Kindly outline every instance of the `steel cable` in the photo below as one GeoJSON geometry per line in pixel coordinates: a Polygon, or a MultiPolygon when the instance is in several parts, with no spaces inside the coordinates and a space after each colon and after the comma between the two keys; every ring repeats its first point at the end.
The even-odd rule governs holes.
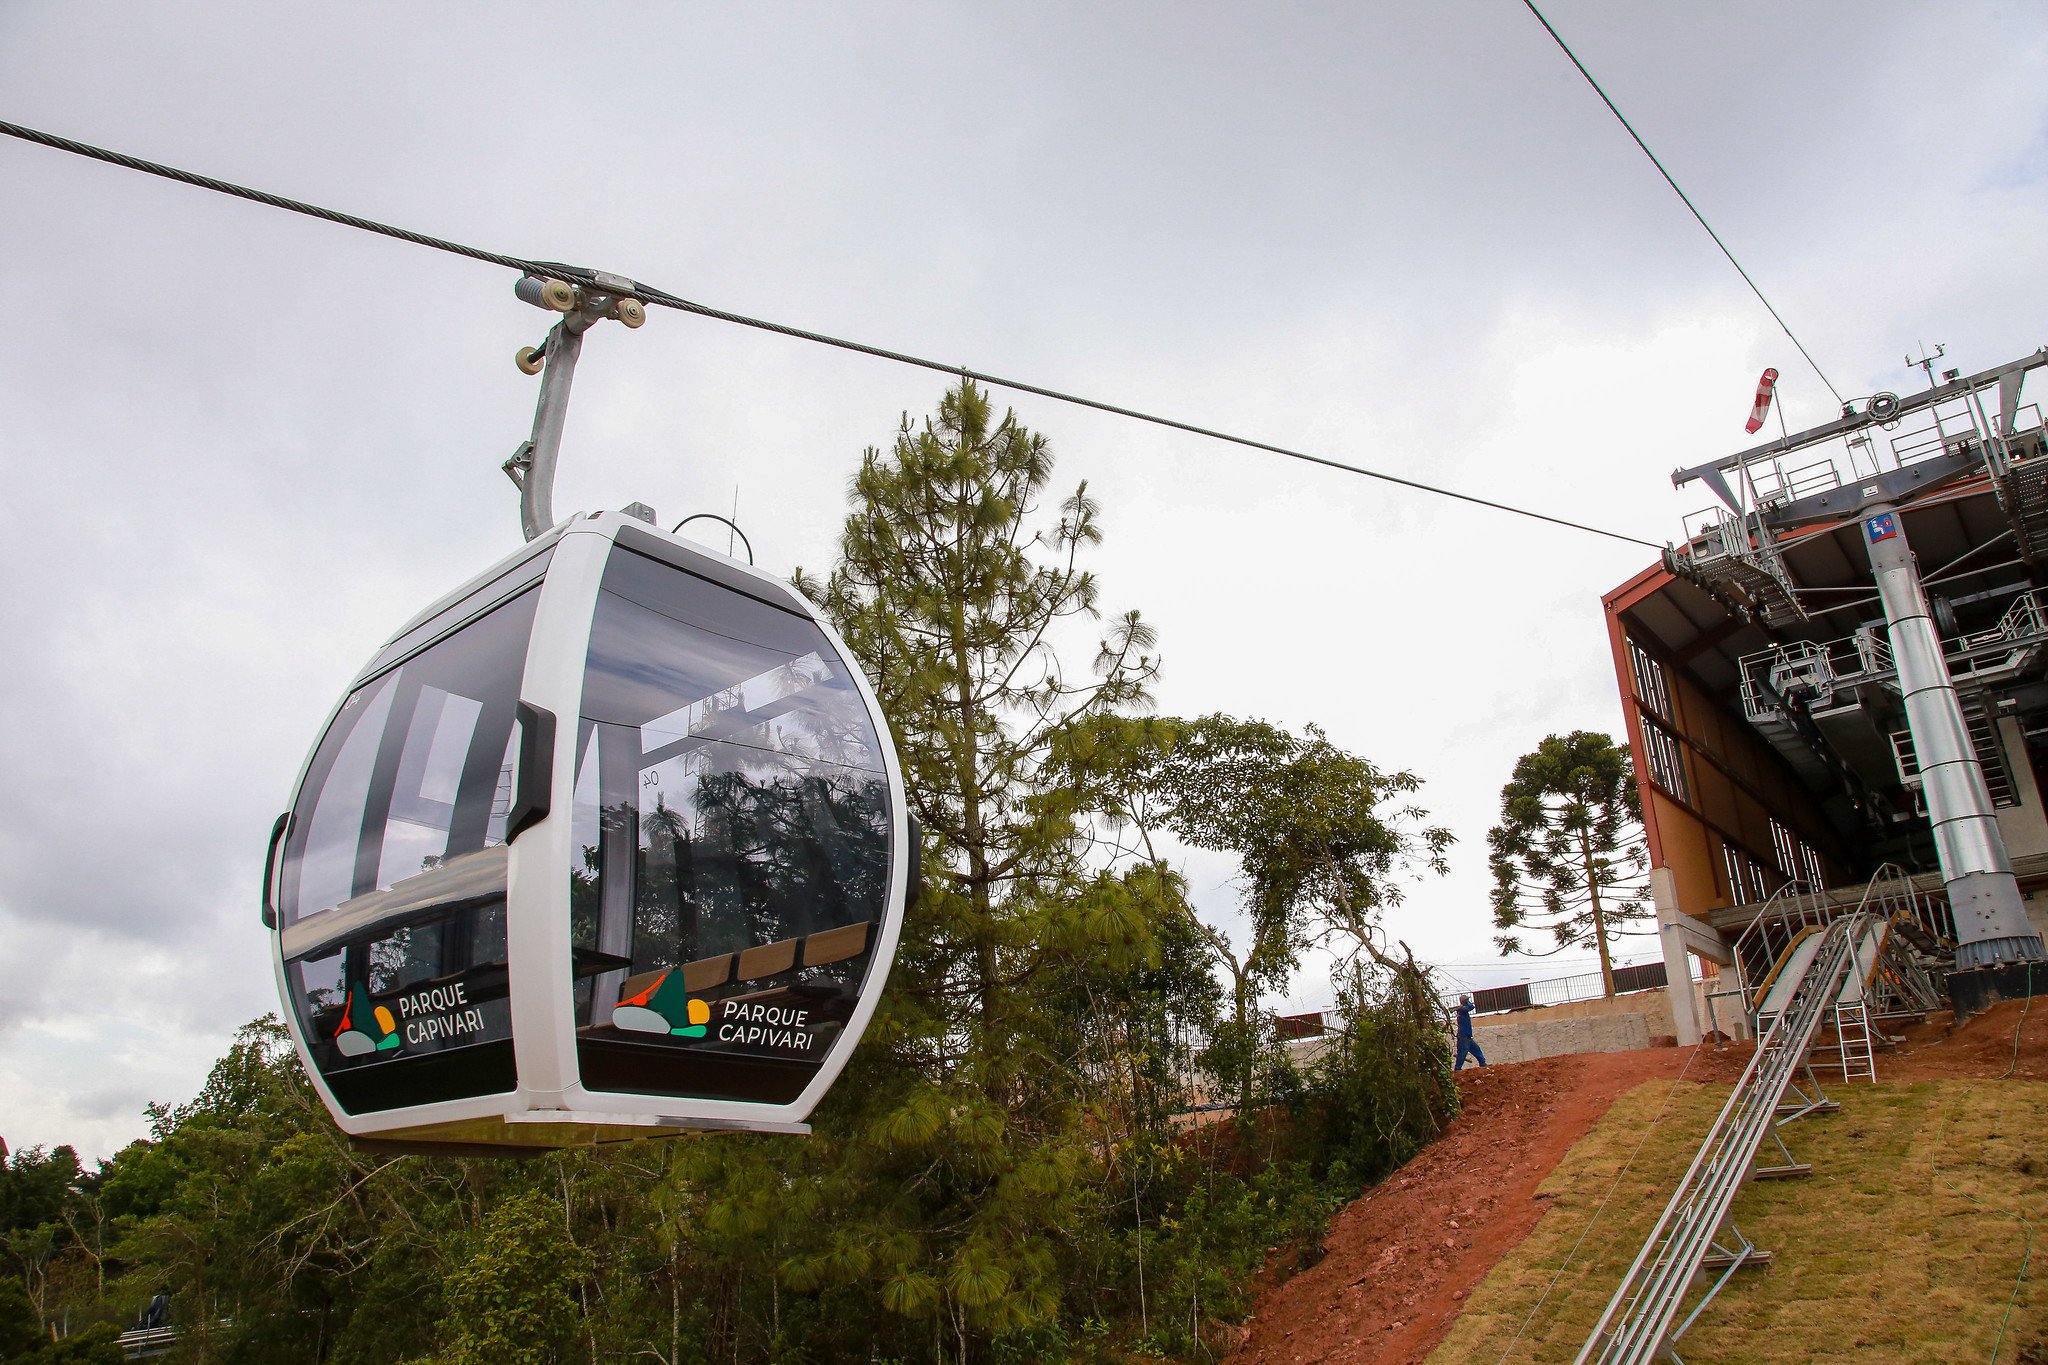
{"type": "MultiPolygon", "coordinates": [[[[1654,550],[1664,550],[1663,544],[1499,501],[1076,394],[702,304],[636,281],[625,280],[634,296],[650,304],[1033,395],[1288,458],[1654,550]]],[[[592,269],[492,252],[143,159],[1,120],[0,133],[56,150],[420,246],[532,274],[550,275],[595,288],[615,288],[592,269]]]]}
{"type": "Polygon", "coordinates": [[[1539,22],[1634,141],[1770,314],[1838,403],[1843,403],[1842,396],[1747,272],[1640,135],[1532,0],[1523,0],[1524,5],[1539,22]]]}

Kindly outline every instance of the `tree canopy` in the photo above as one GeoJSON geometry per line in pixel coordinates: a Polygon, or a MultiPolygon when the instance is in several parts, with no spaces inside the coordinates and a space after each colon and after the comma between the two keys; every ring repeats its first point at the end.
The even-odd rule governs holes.
{"type": "Polygon", "coordinates": [[[1640,803],[1628,751],[1603,733],[1578,731],[1546,737],[1538,748],[1520,758],[1502,791],[1500,820],[1489,833],[1490,866],[1495,884],[1491,899],[1500,952],[1548,955],[1579,944],[1597,948],[1605,995],[1615,994],[1611,950],[1612,940],[1652,915],[1646,903],[1647,854],[1642,839],[1640,803]],[[1548,947],[1527,947],[1524,929],[1549,936],[1548,947]]]}

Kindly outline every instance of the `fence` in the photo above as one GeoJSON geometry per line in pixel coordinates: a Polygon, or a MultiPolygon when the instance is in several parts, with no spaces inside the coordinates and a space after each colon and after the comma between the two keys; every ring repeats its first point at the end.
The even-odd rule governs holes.
{"type": "MultiPolygon", "coordinates": [[[[1472,991],[1475,1014],[1488,1014],[1597,998],[1604,994],[1604,983],[1600,972],[1472,991]]],[[[1622,994],[1662,987],[1668,984],[1666,967],[1662,959],[1638,965],[1613,968],[1616,994],[1622,994]]]]}

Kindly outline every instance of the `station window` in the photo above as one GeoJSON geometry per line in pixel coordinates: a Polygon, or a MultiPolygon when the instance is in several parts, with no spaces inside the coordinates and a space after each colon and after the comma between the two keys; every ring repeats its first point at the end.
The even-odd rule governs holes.
{"type": "Polygon", "coordinates": [[[1723,843],[1722,850],[1733,904],[1753,904],[1766,900],[1771,893],[1774,879],[1768,869],[1735,845],[1723,843]]]}
{"type": "Polygon", "coordinates": [[[1770,822],[1773,851],[1779,868],[1789,879],[1802,880],[1810,888],[1817,889],[1823,886],[1821,862],[1817,850],[1773,817],[1770,822]]]}
{"type": "Polygon", "coordinates": [[[1724,868],[1728,883],[1731,902],[1738,905],[1750,903],[1753,899],[1745,878],[1745,859],[1733,846],[1723,844],[1724,868]]]}
{"type": "Polygon", "coordinates": [[[1819,854],[1810,845],[1802,845],[1801,850],[1806,883],[1809,887],[1818,890],[1825,886],[1822,863],[1819,854]]]}
{"type": "Polygon", "coordinates": [[[1801,842],[1789,829],[1773,817],[1770,821],[1770,829],[1774,854],[1779,868],[1786,875],[1795,879],[1801,876],[1799,853],[1801,842]]]}
{"type": "Polygon", "coordinates": [[[1662,663],[1644,651],[1634,639],[1630,637],[1628,645],[1637,695],[1646,709],[1668,723],[1675,722],[1667,678],[1662,663]]]}
{"type": "Polygon", "coordinates": [[[1662,789],[1683,802],[1690,799],[1680,747],[1676,738],[1659,725],[1646,722],[1642,727],[1645,755],[1652,779],[1662,789]]]}

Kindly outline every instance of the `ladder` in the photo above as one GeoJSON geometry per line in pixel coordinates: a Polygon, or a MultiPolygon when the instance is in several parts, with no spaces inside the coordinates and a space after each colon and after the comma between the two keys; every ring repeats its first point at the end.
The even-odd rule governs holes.
{"type": "Polygon", "coordinates": [[[1737,1229],[1728,1215],[1736,1193],[1747,1177],[1803,1175],[1809,1168],[1792,1161],[1777,1130],[1798,1118],[1838,1107],[1821,1093],[1807,1059],[1817,1031],[1833,1014],[1855,959],[1855,945],[1877,918],[1866,911],[1832,920],[1785,1008],[1774,1019],[1692,1163],[1576,1359],[1576,1365],[1644,1365],[1662,1355],[1679,1361],[1674,1345],[1739,1268],[1769,1259],[1737,1229]],[[1682,1322],[1674,1323],[1688,1293],[1703,1270],[1719,1270],[1682,1322]],[[1784,1166],[1756,1167],[1757,1155],[1768,1137],[1787,1158],[1784,1166]],[[1812,1094],[1794,1083],[1795,1072],[1804,1069],[1812,1094]]]}
{"type": "Polygon", "coordinates": [[[1836,1036],[1844,1082],[1861,1078],[1876,1082],[1874,1054],[1868,1007],[1862,999],[1838,1003],[1834,1008],[1834,1029],[1836,1036]]]}

